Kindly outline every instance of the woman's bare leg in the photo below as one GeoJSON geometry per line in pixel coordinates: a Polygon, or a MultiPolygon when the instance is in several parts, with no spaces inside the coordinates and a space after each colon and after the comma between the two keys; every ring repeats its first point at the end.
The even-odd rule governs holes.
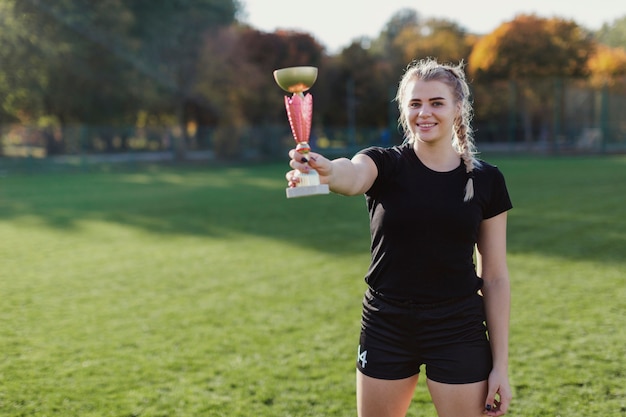
{"type": "Polygon", "coordinates": [[[487,381],[468,384],[445,384],[429,380],[426,380],[431,396],[439,417],[484,417],[484,410],[487,393],[487,381]]]}
{"type": "Polygon", "coordinates": [[[386,380],[369,377],[357,371],[356,383],[357,391],[357,409],[359,417],[405,417],[411,402],[418,379],[418,374],[408,378],[397,380],[386,380]]]}

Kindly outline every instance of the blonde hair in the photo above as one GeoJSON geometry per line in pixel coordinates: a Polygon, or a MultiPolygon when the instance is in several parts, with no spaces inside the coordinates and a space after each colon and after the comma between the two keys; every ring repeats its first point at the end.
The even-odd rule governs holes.
{"type": "Polygon", "coordinates": [[[440,81],[449,86],[460,109],[459,115],[454,119],[454,130],[452,140],[452,145],[463,160],[468,175],[468,179],[465,189],[464,201],[470,201],[474,195],[474,169],[478,167],[480,163],[475,156],[477,152],[474,141],[471,123],[473,113],[472,104],[470,100],[470,90],[466,80],[462,62],[457,65],[441,64],[431,58],[410,62],[400,82],[396,98],[400,112],[399,123],[404,132],[405,142],[412,143],[414,138],[408,119],[406,105],[408,92],[407,87],[409,83],[415,79],[425,81],[440,81]]]}

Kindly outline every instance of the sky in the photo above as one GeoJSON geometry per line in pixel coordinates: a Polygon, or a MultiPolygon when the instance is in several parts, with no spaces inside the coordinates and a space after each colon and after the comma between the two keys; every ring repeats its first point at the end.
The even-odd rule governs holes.
{"type": "Polygon", "coordinates": [[[254,28],[270,33],[278,29],[290,29],[310,34],[331,53],[336,53],[350,44],[353,39],[364,36],[376,38],[393,15],[403,8],[413,9],[423,18],[443,18],[453,21],[470,32],[478,34],[488,34],[503,23],[514,19],[517,14],[532,14],[547,18],[556,17],[571,20],[588,29],[597,30],[605,23],[612,23],[617,19],[626,16],[626,4],[621,0],[594,0],[586,1],[564,0],[431,0],[425,1],[385,0],[240,0],[244,10],[243,20],[254,28]]]}

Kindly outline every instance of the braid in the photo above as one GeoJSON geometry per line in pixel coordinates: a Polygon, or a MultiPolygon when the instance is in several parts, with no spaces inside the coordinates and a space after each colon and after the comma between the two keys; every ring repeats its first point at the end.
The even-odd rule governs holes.
{"type": "Polygon", "coordinates": [[[474,195],[474,187],[473,183],[474,177],[474,169],[476,164],[476,160],[474,156],[475,152],[473,145],[468,139],[468,128],[462,120],[460,122],[455,124],[455,136],[456,146],[465,165],[468,178],[465,188],[464,201],[466,202],[471,200],[474,195]]]}
{"type": "Polygon", "coordinates": [[[456,80],[454,91],[457,93],[457,99],[460,105],[460,112],[454,124],[455,128],[455,134],[453,140],[453,145],[461,157],[465,165],[468,178],[465,188],[464,199],[465,203],[473,199],[474,193],[474,169],[479,166],[479,162],[475,156],[477,152],[473,138],[473,131],[471,127],[471,120],[473,115],[470,97],[470,91],[463,72],[461,65],[448,69],[448,72],[452,73],[456,80]]]}

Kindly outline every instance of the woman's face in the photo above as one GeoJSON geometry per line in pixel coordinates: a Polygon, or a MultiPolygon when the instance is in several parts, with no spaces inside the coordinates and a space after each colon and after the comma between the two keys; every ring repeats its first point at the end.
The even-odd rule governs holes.
{"type": "Polygon", "coordinates": [[[459,107],[455,101],[450,87],[443,82],[431,80],[432,81],[415,80],[407,84],[407,97],[404,112],[409,127],[415,139],[422,142],[433,143],[444,140],[450,142],[453,134],[454,121],[459,112],[459,107]]]}

